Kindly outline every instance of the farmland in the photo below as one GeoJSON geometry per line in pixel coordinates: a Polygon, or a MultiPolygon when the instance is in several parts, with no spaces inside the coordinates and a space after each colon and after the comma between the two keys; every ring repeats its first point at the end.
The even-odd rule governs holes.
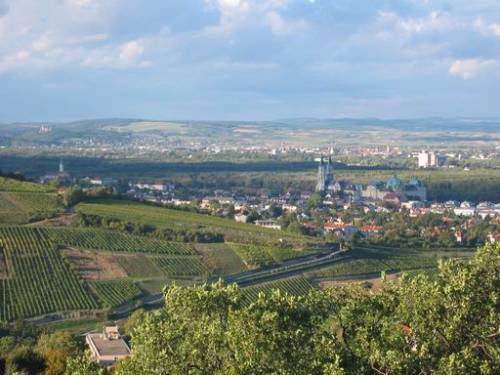
{"type": "Polygon", "coordinates": [[[75,249],[64,249],[61,254],[71,266],[74,271],[82,278],[86,280],[103,280],[125,278],[128,276],[126,271],[116,260],[115,256],[110,253],[106,253],[99,251],[87,251],[75,249]]]}
{"type": "Polygon", "coordinates": [[[260,246],[250,245],[243,245],[231,244],[231,248],[245,261],[245,263],[251,267],[268,266],[274,264],[274,260],[264,248],[260,246]]]}
{"type": "Polygon", "coordinates": [[[0,320],[11,320],[43,314],[48,312],[96,308],[98,306],[96,301],[86,290],[78,278],[64,261],[54,245],[41,230],[34,228],[10,227],[0,227],[0,244],[3,250],[8,277],[0,281],[0,296],[2,302],[0,312],[0,320]]]}
{"type": "Polygon", "coordinates": [[[114,307],[125,303],[141,295],[142,291],[132,282],[127,280],[121,280],[117,281],[99,281],[90,283],[92,289],[93,289],[104,306],[109,307],[114,307]]]}
{"type": "Polygon", "coordinates": [[[109,200],[90,203],[80,203],[76,208],[76,212],[87,215],[93,215],[101,217],[140,224],[153,225],[159,228],[182,229],[192,229],[196,230],[203,229],[223,233],[226,241],[246,243],[258,243],[269,244],[269,242],[277,242],[281,237],[302,245],[307,242],[305,237],[281,231],[259,227],[254,225],[239,223],[232,220],[189,212],[171,209],[149,206],[129,201],[117,201],[109,200]]]}
{"type": "Polygon", "coordinates": [[[62,212],[63,208],[59,198],[52,188],[42,185],[0,177],[0,223],[7,224],[21,224],[53,216],[57,213],[62,212]]]}
{"type": "Polygon", "coordinates": [[[164,276],[163,272],[151,261],[151,258],[146,256],[142,254],[136,255],[122,255],[114,256],[120,266],[124,269],[128,276],[132,278],[144,278],[159,277],[164,276]]]}
{"type": "Polygon", "coordinates": [[[157,267],[161,269],[167,276],[175,278],[207,277],[209,272],[205,265],[201,261],[199,257],[188,257],[172,256],[170,257],[152,257],[151,259],[157,267]]]}
{"type": "Polygon", "coordinates": [[[360,247],[351,251],[346,259],[328,267],[308,272],[307,275],[310,277],[327,278],[348,276],[353,277],[376,273],[386,270],[396,270],[403,271],[436,268],[438,264],[438,260],[442,258],[448,258],[467,257],[473,254],[469,251],[459,252],[461,253],[446,251],[435,251],[425,252],[408,249],[395,249],[379,247],[365,248],[360,247]]]}
{"type": "Polygon", "coordinates": [[[109,230],[82,228],[52,228],[50,229],[44,229],[48,236],[56,243],[61,245],[75,247],[83,249],[96,250],[128,252],[134,253],[141,252],[160,254],[190,255],[194,253],[192,246],[184,243],[175,243],[142,236],[136,236],[109,230]]]}
{"type": "Polygon", "coordinates": [[[276,289],[294,296],[299,296],[307,294],[313,287],[311,283],[307,279],[303,277],[292,277],[294,278],[280,279],[282,280],[273,281],[243,288],[243,294],[245,302],[248,303],[255,301],[260,293],[268,293],[271,291],[276,289]]]}
{"type": "Polygon", "coordinates": [[[247,267],[243,261],[229,245],[225,244],[195,244],[197,251],[202,255],[204,263],[212,269],[215,275],[222,276],[233,274],[247,270],[247,267]]]}
{"type": "Polygon", "coordinates": [[[25,181],[21,181],[13,179],[2,177],[0,175],[0,191],[19,192],[47,193],[55,193],[55,188],[51,186],[34,183],[25,181]]]}

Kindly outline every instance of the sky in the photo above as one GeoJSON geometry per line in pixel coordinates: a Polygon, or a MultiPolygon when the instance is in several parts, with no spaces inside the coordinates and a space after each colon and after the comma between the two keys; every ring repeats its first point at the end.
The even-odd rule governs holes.
{"type": "Polygon", "coordinates": [[[495,0],[157,0],[0,0],[0,121],[66,121],[80,119],[117,117],[174,120],[269,120],[300,117],[334,118],[341,117],[418,118],[434,116],[449,117],[500,117],[500,2],[495,0]]]}

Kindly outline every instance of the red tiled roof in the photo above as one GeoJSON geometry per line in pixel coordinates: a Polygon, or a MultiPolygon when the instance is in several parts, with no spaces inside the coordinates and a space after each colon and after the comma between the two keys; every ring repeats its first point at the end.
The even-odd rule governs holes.
{"type": "Polygon", "coordinates": [[[349,226],[348,224],[338,223],[328,223],[324,225],[324,228],[328,230],[342,230],[349,226]]]}
{"type": "Polygon", "coordinates": [[[384,230],[385,229],[381,226],[373,225],[364,225],[361,229],[362,232],[380,232],[384,230]]]}

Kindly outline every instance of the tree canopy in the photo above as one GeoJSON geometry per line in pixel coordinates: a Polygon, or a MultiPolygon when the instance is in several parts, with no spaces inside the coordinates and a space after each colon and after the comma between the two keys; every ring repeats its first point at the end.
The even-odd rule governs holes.
{"type": "Polygon", "coordinates": [[[165,290],[166,308],[149,314],[132,330],[132,357],[117,364],[115,374],[386,374],[495,374],[500,372],[500,243],[482,247],[470,262],[442,261],[436,274],[407,275],[395,282],[387,282],[380,292],[371,292],[359,286],[346,286],[324,291],[313,291],[305,297],[294,297],[277,291],[267,294],[260,294],[254,303],[245,303],[240,289],[234,285],[227,286],[220,282],[214,284],[190,287],[172,286],[165,290]]]}

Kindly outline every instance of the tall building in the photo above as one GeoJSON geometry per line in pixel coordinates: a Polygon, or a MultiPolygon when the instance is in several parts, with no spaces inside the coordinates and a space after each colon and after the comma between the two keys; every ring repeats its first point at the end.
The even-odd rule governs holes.
{"type": "Polygon", "coordinates": [[[60,159],[59,168],[59,173],[64,173],[64,166],[63,161],[64,160],[60,159]]]}
{"type": "Polygon", "coordinates": [[[316,187],[316,191],[321,192],[327,191],[332,187],[335,182],[333,166],[332,160],[330,156],[325,163],[324,157],[321,157],[318,168],[318,178],[316,187]]]}
{"type": "Polygon", "coordinates": [[[421,168],[425,168],[436,167],[438,164],[438,160],[437,156],[435,152],[423,151],[418,154],[418,167],[421,168]]]}

